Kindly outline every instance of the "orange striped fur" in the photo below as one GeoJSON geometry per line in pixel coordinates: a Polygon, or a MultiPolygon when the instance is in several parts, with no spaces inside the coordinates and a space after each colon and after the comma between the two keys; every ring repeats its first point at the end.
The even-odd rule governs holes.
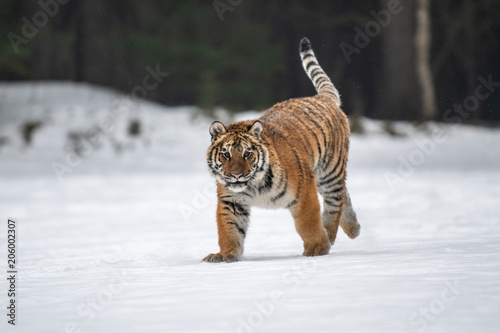
{"type": "Polygon", "coordinates": [[[314,96],[289,100],[276,104],[257,120],[234,123],[226,127],[221,122],[214,122],[210,128],[212,143],[207,152],[207,162],[212,175],[216,178],[218,199],[217,218],[220,252],[209,255],[203,259],[208,262],[234,262],[243,254],[243,245],[248,227],[251,207],[286,208],[291,211],[297,231],[303,240],[305,256],[326,255],[335,240],[339,224],[350,238],[358,237],[360,229],[345,184],[350,131],[347,117],[340,108],[340,97],[337,90],[318,63],[307,38],[303,38],[300,44],[300,53],[304,69],[315,86],[318,93],[314,96]],[[318,192],[323,197],[324,209],[321,213],[318,192]]]}

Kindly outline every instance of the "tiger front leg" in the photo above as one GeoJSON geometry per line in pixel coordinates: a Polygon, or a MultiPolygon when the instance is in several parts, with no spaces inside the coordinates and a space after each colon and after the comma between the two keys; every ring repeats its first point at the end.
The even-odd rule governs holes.
{"type": "Polygon", "coordinates": [[[289,209],[294,217],[296,229],[304,243],[304,256],[316,256],[328,254],[330,249],[331,245],[326,232],[322,224],[320,206],[316,192],[316,186],[312,185],[309,189],[304,189],[300,194],[299,201],[289,209]]]}
{"type": "Polygon", "coordinates": [[[217,221],[220,252],[218,253],[210,254],[203,259],[203,261],[212,263],[227,262],[236,262],[243,253],[243,245],[248,226],[249,216],[249,207],[236,202],[233,200],[222,200],[219,196],[217,211],[217,221]]]}

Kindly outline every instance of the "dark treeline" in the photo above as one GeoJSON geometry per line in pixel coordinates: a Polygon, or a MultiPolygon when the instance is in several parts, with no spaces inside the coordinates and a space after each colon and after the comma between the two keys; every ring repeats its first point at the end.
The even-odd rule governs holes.
{"type": "Polygon", "coordinates": [[[108,0],[3,0],[0,17],[0,80],[73,80],[108,86],[130,93],[134,87],[143,85],[144,78],[152,68],[170,73],[157,87],[147,92],[147,98],[170,105],[195,104],[208,109],[220,105],[234,110],[263,109],[280,100],[314,94],[314,89],[301,68],[298,52],[299,41],[304,36],[309,37],[320,62],[340,90],[347,113],[385,119],[420,119],[431,118],[447,121],[500,121],[500,87],[485,83],[500,81],[500,0],[385,0],[329,1],[171,0],[114,1],[108,0]]]}

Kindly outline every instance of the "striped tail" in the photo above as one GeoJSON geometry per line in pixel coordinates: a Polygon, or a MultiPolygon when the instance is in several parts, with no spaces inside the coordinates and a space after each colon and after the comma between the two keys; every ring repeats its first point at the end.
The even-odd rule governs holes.
{"type": "Polygon", "coordinates": [[[311,47],[310,41],[304,37],[300,43],[300,54],[303,66],[307,74],[313,83],[319,95],[320,94],[327,94],[332,95],[335,100],[336,105],[340,107],[341,103],[340,96],[337,90],[329,78],[325,73],[318,63],[313,51],[311,47]]]}

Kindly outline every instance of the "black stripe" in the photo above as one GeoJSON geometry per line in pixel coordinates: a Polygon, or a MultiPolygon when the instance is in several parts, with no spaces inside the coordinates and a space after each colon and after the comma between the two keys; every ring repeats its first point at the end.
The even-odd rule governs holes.
{"type": "Polygon", "coordinates": [[[273,131],[274,134],[280,138],[289,146],[291,150],[294,154],[296,159],[297,159],[298,167],[301,172],[302,175],[303,173],[303,169],[302,164],[301,164],[299,155],[298,155],[296,150],[295,147],[293,147],[289,141],[281,132],[277,130],[276,124],[272,123],[270,123],[268,124],[272,126],[269,126],[273,131]]]}
{"type": "Polygon", "coordinates": [[[329,154],[325,154],[322,167],[323,170],[330,170],[330,166],[333,160],[334,160],[335,154],[335,149],[333,149],[333,152],[329,154]]]}
{"type": "MultiPolygon", "coordinates": [[[[319,159],[321,159],[322,152],[321,145],[317,136],[315,132],[304,123],[305,120],[301,118],[294,112],[290,112],[289,115],[290,115],[296,119],[313,135],[316,140],[317,147],[318,149],[319,159]]],[[[311,119],[310,119],[322,132],[324,134],[319,124],[313,120],[311,119]]],[[[307,140],[306,140],[311,148],[312,149],[311,143],[307,140]]],[[[306,112],[301,112],[301,114],[308,113],[306,112]]],[[[326,145],[326,141],[325,139],[325,143],[326,145]]]]}
{"type": "Polygon", "coordinates": [[[267,172],[266,173],[265,177],[265,181],[263,185],[258,187],[257,191],[261,194],[268,191],[272,188],[273,184],[273,179],[274,177],[273,172],[271,167],[269,167],[267,172]]]}
{"type": "Polygon", "coordinates": [[[302,61],[303,61],[310,57],[314,57],[315,56],[311,53],[308,53],[302,57],[302,61]]]}
{"type": "MultiPolygon", "coordinates": [[[[331,122],[332,120],[329,116],[328,118],[325,108],[322,104],[318,103],[313,99],[311,98],[312,99],[307,99],[303,102],[310,104],[308,105],[312,105],[310,114],[320,120],[321,120],[322,123],[326,124],[327,129],[330,134],[330,137],[329,135],[330,140],[328,141],[332,141],[331,138],[331,134],[332,136],[335,131],[334,126],[331,122]]],[[[327,152],[325,149],[325,156],[323,157],[327,157],[326,152],[327,152]]],[[[330,159],[334,158],[330,154],[330,159]]],[[[328,149],[328,145],[324,148],[328,149]]],[[[326,139],[327,138],[325,134],[325,141],[326,139]]],[[[326,164],[329,165],[330,161],[326,164]]]]}
{"type": "Polygon", "coordinates": [[[310,74],[310,75],[311,80],[315,80],[313,79],[318,75],[324,74],[322,70],[319,68],[315,68],[317,69],[312,70],[310,74]]]}
{"type": "Polygon", "coordinates": [[[341,203],[338,204],[331,201],[327,199],[324,199],[324,202],[329,205],[332,206],[337,207],[339,207],[343,204],[341,203]]]}
{"type": "Polygon", "coordinates": [[[257,166],[258,164],[258,167],[256,171],[263,171],[264,166],[265,162],[265,155],[262,146],[258,146],[256,150],[253,151],[257,152],[256,157],[258,161],[257,166]]]}
{"type": "Polygon", "coordinates": [[[311,110],[310,114],[315,116],[321,120],[321,122],[325,123],[330,133],[333,133],[334,131],[333,125],[330,122],[330,118],[326,117],[325,119],[326,114],[324,106],[318,103],[312,98],[307,98],[309,99],[304,99],[303,102],[309,105],[311,110]]]}
{"type": "MultiPolygon", "coordinates": [[[[328,78],[324,72],[320,72],[322,73],[319,73],[313,82],[319,81],[321,79],[328,79],[328,78]]],[[[315,85],[317,85],[316,82],[315,85]]]]}
{"type": "Polygon", "coordinates": [[[324,78],[326,78],[326,80],[322,82],[320,82],[318,83],[318,87],[322,88],[321,89],[325,88],[323,89],[331,88],[332,84],[330,79],[325,75],[324,78]]]}
{"type": "Polygon", "coordinates": [[[294,205],[298,202],[297,198],[296,198],[290,202],[286,207],[287,209],[294,205]]]}
{"type": "Polygon", "coordinates": [[[272,198],[271,197],[271,201],[274,203],[275,202],[281,198],[286,194],[288,185],[288,176],[285,182],[285,185],[282,191],[277,195],[272,198]]]}
{"type": "Polygon", "coordinates": [[[324,187],[328,186],[332,183],[338,184],[338,179],[340,175],[337,175],[327,180],[324,180],[318,183],[317,186],[320,187],[324,187]]]}
{"type": "Polygon", "coordinates": [[[224,201],[223,199],[222,203],[226,205],[222,208],[229,210],[232,213],[237,216],[248,216],[249,214],[249,212],[244,208],[240,205],[234,202],[230,201],[224,201]]]}
{"type": "Polygon", "coordinates": [[[210,155],[210,159],[214,166],[215,164],[216,166],[216,160],[217,154],[216,156],[215,151],[218,151],[219,149],[218,145],[217,147],[215,147],[211,150],[210,155]]]}
{"type": "Polygon", "coordinates": [[[302,166],[301,159],[296,150],[293,146],[289,145],[297,161],[297,165],[299,169],[301,174],[303,175],[304,174],[304,170],[302,166]]]}
{"type": "Polygon", "coordinates": [[[233,222],[227,222],[228,224],[233,225],[234,225],[239,233],[244,237],[246,236],[245,230],[240,227],[237,223],[233,222]]]}
{"type": "MultiPolygon", "coordinates": [[[[290,149],[293,153],[297,161],[297,166],[299,170],[302,177],[304,177],[304,170],[302,165],[301,160],[296,150],[287,139],[281,132],[276,130],[276,124],[270,122],[268,128],[272,129],[274,134],[278,137],[282,139],[286,145],[287,144],[290,148],[290,149]]],[[[299,182],[298,185],[297,192],[300,193],[301,182],[299,182]]]]}
{"type": "MultiPolygon", "coordinates": [[[[337,161],[337,163],[333,169],[328,175],[330,178],[333,174],[333,178],[337,178],[338,176],[342,174],[342,173],[345,169],[345,164],[342,159],[343,158],[338,158],[337,161]]],[[[327,176],[323,177],[322,181],[327,180],[326,177],[327,176]]],[[[332,156],[334,155],[336,154],[332,154],[332,156]]],[[[340,152],[339,153],[340,155],[340,152]]],[[[332,158],[333,160],[333,157],[332,158]]]]}
{"type": "MultiPolygon", "coordinates": [[[[301,160],[295,149],[295,148],[290,145],[291,149],[294,154],[297,161],[297,165],[300,171],[301,176],[304,178],[304,171],[302,165],[301,160]]],[[[300,194],[300,191],[302,182],[299,181],[297,185],[297,193],[300,194]]]]}
{"type": "MultiPolygon", "coordinates": [[[[334,174],[336,173],[337,169],[341,163],[341,158],[339,158],[338,157],[337,162],[332,170],[325,175],[326,176],[321,177],[320,182],[320,183],[325,182],[327,182],[330,177],[334,174]]],[[[333,151],[332,154],[332,160],[335,153],[335,151],[333,151]]]]}
{"type": "Polygon", "coordinates": [[[327,178],[322,178],[318,184],[318,186],[325,187],[325,185],[329,185],[333,182],[337,183],[338,181],[339,183],[339,178],[342,178],[342,173],[344,170],[343,166],[342,168],[333,174],[332,174],[327,178]]]}
{"type": "MultiPolygon", "coordinates": [[[[304,120],[297,116],[293,110],[286,110],[282,111],[287,115],[292,117],[295,118],[298,123],[307,128],[309,128],[304,124],[304,120]]],[[[305,151],[312,151],[312,147],[311,143],[307,140],[299,140],[299,141],[302,145],[304,147],[305,151]],[[307,143],[308,147],[305,147],[307,143]]],[[[292,122],[291,119],[285,118],[284,116],[283,120],[287,121],[292,123],[291,129],[292,128],[297,128],[297,124],[292,122]]]]}
{"type": "MultiPolygon", "coordinates": [[[[272,131],[273,132],[271,133],[280,138],[284,141],[284,143],[288,145],[293,153],[297,161],[297,166],[299,170],[302,177],[302,179],[305,175],[304,174],[304,170],[302,165],[301,160],[296,150],[287,139],[277,128],[276,124],[272,122],[268,122],[268,127],[267,125],[268,130],[272,131]]],[[[300,194],[301,182],[299,182],[298,185],[297,192],[299,192],[300,194]]],[[[271,168],[268,169],[271,170],[271,168]]]]}
{"type": "Polygon", "coordinates": [[[278,170],[280,171],[279,174],[279,181],[276,185],[276,181],[273,181],[273,187],[281,188],[282,185],[284,181],[283,172],[282,170],[278,170]]]}
{"type": "Polygon", "coordinates": [[[325,194],[324,198],[325,202],[327,199],[328,201],[333,200],[339,202],[337,201],[342,201],[342,197],[340,196],[326,196],[325,194]]]}
{"type": "Polygon", "coordinates": [[[322,83],[318,85],[318,89],[321,90],[322,93],[326,91],[330,88],[332,84],[330,80],[328,78],[328,81],[324,82],[322,82],[322,83]]]}
{"type": "Polygon", "coordinates": [[[320,84],[324,82],[330,80],[325,76],[320,77],[317,81],[316,79],[315,86],[319,88],[320,84]]]}
{"type": "Polygon", "coordinates": [[[238,147],[240,145],[241,141],[242,141],[240,137],[235,137],[232,143],[233,148],[234,147],[238,147]]]}
{"type": "MultiPolygon", "coordinates": [[[[330,196],[329,195],[341,192],[343,191],[343,186],[340,187],[332,190],[326,191],[324,191],[320,194],[328,196],[330,199],[330,196]]],[[[335,199],[338,196],[334,196],[335,199]]]]}
{"type": "MultiPolygon", "coordinates": [[[[306,112],[302,113],[305,114],[308,118],[321,132],[323,137],[323,141],[325,149],[326,151],[327,145],[327,138],[322,126],[314,119],[310,113],[311,112],[306,112]]],[[[309,110],[311,110],[311,106],[309,104],[309,110]]],[[[316,138],[319,140],[317,137],[316,138]]],[[[321,153],[321,150],[320,151],[321,153]]],[[[321,159],[321,156],[320,157],[321,159]]]]}
{"type": "Polygon", "coordinates": [[[313,61],[309,62],[306,67],[306,71],[309,72],[309,68],[312,66],[316,65],[320,66],[319,65],[314,59],[313,61]]]}
{"type": "MultiPolygon", "coordinates": [[[[319,129],[323,136],[324,140],[325,148],[326,146],[326,136],[321,125],[314,119],[311,116],[308,111],[310,111],[310,107],[305,106],[303,102],[301,99],[301,104],[297,113],[300,115],[306,115],[304,116],[308,118],[300,121],[304,122],[306,120],[310,122],[311,122],[319,129]],[[303,110],[303,108],[307,108],[306,107],[309,109],[307,110],[303,110]]],[[[316,139],[320,154],[321,155],[322,150],[320,147],[319,139],[315,132],[307,126],[306,127],[313,135],[316,139]]],[[[294,114],[294,116],[298,117],[299,116],[294,114]]]]}

